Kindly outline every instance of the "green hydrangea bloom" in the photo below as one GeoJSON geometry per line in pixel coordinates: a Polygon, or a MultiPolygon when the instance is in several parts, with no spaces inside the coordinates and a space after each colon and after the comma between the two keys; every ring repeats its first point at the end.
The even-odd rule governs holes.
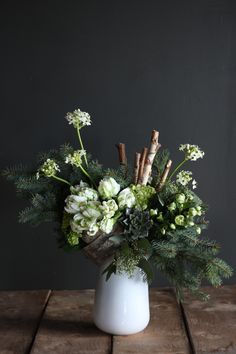
{"type": "Polygon", "coordinates": [[[67,235],[67,239],[68,243],[72,246],[75,246],[79,244],[79,239],[80,235],[72,231],[73,232],[71,232],[67,235]]]}
{"type": "Polygon", "coordinates": [[[150,198],[155,194],[156,194],[155,188],[149,185],[146,185],[148,186],[137,184],[139,185],[133,185],[132,184],[131,189],[135,197],[136,202],[135,207],[143,210],[147,209],[150,198]]]}

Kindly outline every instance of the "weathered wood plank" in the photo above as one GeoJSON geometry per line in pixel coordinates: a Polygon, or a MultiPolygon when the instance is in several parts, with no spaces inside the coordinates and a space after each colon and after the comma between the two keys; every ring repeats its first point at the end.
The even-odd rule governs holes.
{"type": "Polygon", "coordinates": [[[113,341],[113,354],[125,354],[129,353],[136,354],[146,353],[153,354],[183,354],[190,353],[189,343],[186,335],[180,309],[175,297],[174,292],[170,289],[150,289],[150,297],[151,319],[148,327],[142,332],[138,334],[130,336],[114,336],[113,341]]]}
{"type": "Polygon", "coordinates": [[[232,354],[236,354],[236,286],[223,286],[220,288],[216,289],[208,287],[204,290],[211,295],[211,299],[207,302],[202,302],[195,299],[188,295],[186,295],[186,301],[183,306],[192,342],[196,353],[232,354]]]}
{"type": "Polygon", "coordinates": [[[38,291],[0,291],[0,354],[24,354],[28,352],[38,327],[40,319],[49,295],[49,291],[45,290],[38,291]]]}
{"type": "Polygon", "coordinates": [[[50,354],[54,353],[59,354],[111,354],[111,336],[98,330],[93,323],[92,316],[92,311],[94,300],[94,290],[82,290],[78,291],[54,291],[51,296],[32,349],[32,354],[50,354]]]}

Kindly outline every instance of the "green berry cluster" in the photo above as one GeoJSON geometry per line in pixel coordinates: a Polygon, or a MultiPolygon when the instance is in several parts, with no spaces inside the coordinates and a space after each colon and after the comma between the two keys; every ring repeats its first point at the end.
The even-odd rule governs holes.
{"type": "Polygon", "coordinates": [[[201,228],[198,223],[199,217],[203,215],[204,212],[201,205],[197,205],[193,200],[193,197],[191,193],[176,193],[174,197],[171,202],[164,206],[162,210],[151,209],[150,214],[157,222],[160,228],[161,233],[164,235],[169,231],[172,231],[177,229],[186,228],[190,227],[195,228],[197,234],[201,234],[201,228]]]}

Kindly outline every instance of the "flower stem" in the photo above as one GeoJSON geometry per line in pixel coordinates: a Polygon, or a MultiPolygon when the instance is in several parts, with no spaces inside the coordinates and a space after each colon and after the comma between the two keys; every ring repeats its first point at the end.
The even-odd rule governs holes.
{"type": "Polygon", "coordinates": [[[95,183],[91,177],[88,173],[82,166],[81,164],[80,166],[79,166],[82,171],[89,179],[92,183],[97,190],[97,187],[95,183]]]}
{"type": "Polygon", "coordinates": [[[71,184],[66,180],[54,175],[50,176],[53,177],[55,179],[68,185],[71,186],[71,184]]]}
{"type": "Polygon", "coordinates": [[[118,219],[122,216],[122,213],[121,212],[117,212],[114,216],[113,220],[114,218],[114,223],[116,223],[118,219]]]}
{"type": "Polygon", "coordinates": [[[187,160],[185,159],[179,163],[171,174],[168,179],[169,182],[171,179],[176,173],[179,169],[187,160]]]}
{"type": "MultiPolygon", "coordinates": [[[[80,145],[82,150],[85,150],[84,147],[81,136],[80,132],[80,128],[77,128],[78,140],[79,138],[80,145]]],[[[86,165],[87,167],[88,165],[86,154],[84,156],[85,161],[86,165]]]]}

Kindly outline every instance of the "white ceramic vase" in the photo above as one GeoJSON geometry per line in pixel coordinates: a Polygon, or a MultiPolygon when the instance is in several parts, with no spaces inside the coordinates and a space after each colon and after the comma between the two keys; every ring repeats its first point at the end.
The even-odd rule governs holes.
{"type": "Polygon", "coordinates": [[[147,282],[144,280],[142,271],[138,268],[136,268],[131,278],[126,273],[120,274],[112,274],[110,278],[106,281],[106,275],[102,274],[103,271],[109,263],[101,267],[95,294],[94,315],[94,324],[100,329],[105,332],[116,335],[128,335],[140,332],[148,325],[150,317],[149,304],[149,291],[147,282]]]}

